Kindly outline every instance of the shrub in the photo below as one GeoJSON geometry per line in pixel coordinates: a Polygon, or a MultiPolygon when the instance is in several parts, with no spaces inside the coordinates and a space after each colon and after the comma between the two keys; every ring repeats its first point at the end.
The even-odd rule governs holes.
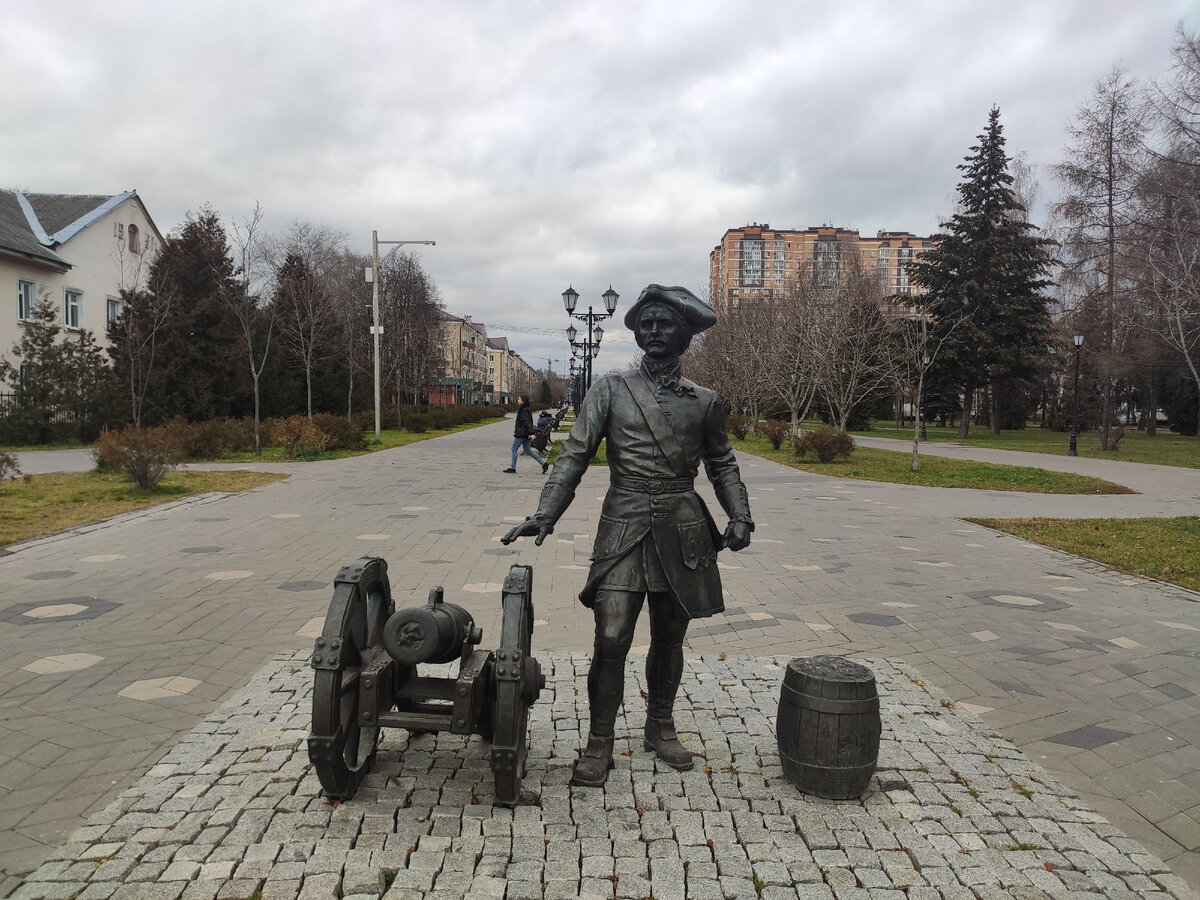
{"type": "MultiPolygon", "coordinates": [[[[375,423],[374,410],[354,412],[352,415],[352,421],[356,429],[363,433],[371,432],[373,438],[375,423]]],[[[391,416],[391,420],[394,425],[394,415],[390,407],[386,409],[381,409],[381,428],[389,427],[389,413],[391,416]]]]}
{"type": "Polygon", "coordinates": [[[755,431],[768,440],[774,449],[779,450],[791,429],[788,423],[779,419],[768,419],[760,422],[755,431]]]}
{"type": "Polygon", "coordinates": [[[223,452],[243,452],[255,450],[254,427],[254,417],[245,417],[240,419],[228,418],[219,421],[222,435],[223,452]]]}
{"type": "Polygon", "coordinates": [[[422,434],[429,430],[430,426],[430,420],[428,416],[424,415],[413,414],[405,417],[405,429],[414,434],[422,434]]]}
{"type": "Polygon", "coordinates": [[[191,423],[178,416],[156,430],[179,458],[197,460],[217,459],[226,453],[254,450],[254,427],[252,418],[236,419],[232,418],[214,419],[198,423],[191,423]]]}
{"type": "Polygon", "coordinates": [[[805,431],[792,441],[793,449],[797,456],[805,457],[811,454],[816,456],[818,462],[827,463],[837,459],[849,459],[855,446],[853,439],[848,433],[827,426],[813,431],[805,431]]]}
{"type": "Polygon", "coordinates": [[[330,414],[318,414],[313,416],[313,423],[330,437],[331,442],[326,449],[364,450],[367,446],[367,441],[361,429],[352,421],[343,416],[338,416],[330,414]]]}
{"type": "Polygon", "coordinates": [[[0,450],[0,481],[12,478],[16,478],[22,474],[18,466],[16,455],[0,450]]]}
{"type": "Polygon", "coordinates": [[[744,440],[749,432],[752,424],[750,418],[744,415],[736,414],[727,417],[727,431],[739,440],[744,440]]]}
{"type": "Polygon", "coordinates": [[[166,426],[153,429],[144,429],[131,425],[119,432],[111,431],[102,432],[92,450],[92,458],[100,471],[118,471],[124,473],[142,490],[150,490],[157,486],[167,471],[175,468],[178,457],[178,449],[174,442],[177,436],[166,426]]]}
{"type": "Polygon", "coordinates": [[[293,458],[318,454],[329,448],[334,439],[305,416],[299,415],[273,421],[270,433],[272,445],[280,447],[288,458],[293,458]]]}

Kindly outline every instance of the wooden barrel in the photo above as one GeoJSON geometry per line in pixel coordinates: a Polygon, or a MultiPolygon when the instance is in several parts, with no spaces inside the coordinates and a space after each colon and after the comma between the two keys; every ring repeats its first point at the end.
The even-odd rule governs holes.
{"type": "Polygon", "coordinates": [[[794,659],[789,663],[781,689],[776,726],[778,747],[785,776],[801,792],[829,799],[856,799],[866,791],[877,764],[881,729],[878,694],[873,673],[864,666],[838,657],[819,656],[794,659]]]}

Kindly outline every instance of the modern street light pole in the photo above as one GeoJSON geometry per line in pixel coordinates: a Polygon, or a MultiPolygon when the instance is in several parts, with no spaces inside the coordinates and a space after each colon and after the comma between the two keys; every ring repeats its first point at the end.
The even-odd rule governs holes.
{"type": "Polygon", "coordinates": [[[584,353],[584,391],[590,390],[592,382],[592,360],[598,355],[601,339],[604,332],[599,322],[614,315],[619,296],[611,286],[602,296],[607,312],[597,314],[589,304],[587,313],[574,313],[579,296],[570,285],[562,295],[564,305],[567,313],[570,317],[587,323],[587,332],[584,341],[576,342],[577,331],[573,325],[567,329],[568,339],[574,349],[582,349],[584,353]]]}
{"type": "Polygon", "coordinates": [[[1081,350],[1084,340],[1084,336],[1081,330],[1077,329],[1073,336],[1073,340],[1076,352],[1074,382],[1074,390],[1072,428],[1069,444],[1068,456],[1077,457],[1078,417],[1078,388],[1081,350]]]}
{"type": "Polygon", "coordinates": [[[381,374],[380,341],[382,329],[379,323],[379,245],[394,245],[385,257],[403,245],[414,244],[437,245],[434,240],[379,241],[376,230],[372,230],[372,267],[367,273],[368,279],[372,284],[372,319],[371,332],[373,336],[375,437],[376,444],[381,441],[381,374]]]}

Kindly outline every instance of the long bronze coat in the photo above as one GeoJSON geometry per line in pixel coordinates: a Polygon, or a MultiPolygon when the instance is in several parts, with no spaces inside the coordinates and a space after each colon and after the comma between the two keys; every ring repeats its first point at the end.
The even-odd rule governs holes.
{"type": "Polygon", "coordinates": [[[629,564],[627,557],[640,551],[656,553],[674,595],[689,617],[706,617],[725,609],[716,559],[720,535],[701,499],[690,487],[679,489],[696,476],[702,462],[725,513],[750,521],[748,498],[726,431],[723,405],[715,393],[681,378],[678,390],[662,386],[643,369],[635,370],[655,396],[682,449],[683,472],[674,471],[621,375],[604,376],[595,382],[585,398],[576,421],[556,461],[554,471],[543,490],[535,520],[553,525],[572,502],[575,490],[603,438],[607,438],[606,453],[611,480],[597,529],[591,571],[579,599],[591,607],[597,588],[618,563],[629,564]]]}

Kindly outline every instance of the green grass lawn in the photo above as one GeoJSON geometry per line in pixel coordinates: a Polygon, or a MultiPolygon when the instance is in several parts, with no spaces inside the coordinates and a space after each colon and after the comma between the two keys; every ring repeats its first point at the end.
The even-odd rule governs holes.
{"type": "Polygon", "coordinates": [[[31,476],[0,482],[0,546],[30,539],[151,506],[195,493],[243,491],[289,477],[279,473],[229,471],[189,471],[168,472],[156,490],[141,491],[122,475],[94,473],[60,473],[31,476]]]}
{"type": "Polygon", "coordinates": [[[1174,518],[1126,519],[1103,518],[1099,519],[970,519],[974,523],[1015,535],[1026,540],[1094,560],[1115,569],[1134,575],[1161,580],[1200,592],[1200,516],[1174,518]]]}
{"type": "MultiPolygon", "coordinates": [[[[1086,432],[1079,435],[1077,442],[1077,454],[1082,457],[1119,460],[1182,467],[1200,468],[1200,442],[1193,437],[1161,431],[1154,437],[1147,437],[1144,432],[1129,429],[1119,443],[1117,452],[1101,451],[1097,432],[1086,432]]],[[[997,437],[987,427],[971,426],[967,440],[957,438],[957,428],[942,428],[930,425],[927,429],[927,440],[932,443],[948,442],[971,446],[1042,453],[1065,456],[1069,447],[1069,434],[1032,427],[1024,429],[1003,431],[997,437]]],[[[913,432],[911,423],[898,430],[894,421],[875,421],[870,431],[852,433],[867,436],[912,440],[913,432]]]]}
{"type": "Polygon", "coordinates": [[[1035,468],[993,464],[920,455],[916,472],[911,471],[911,453],[856,447],[850,460],[821,463],[811,458],[799,459],[789,448],[773,449],[768,441],[752,434],[744,440],[730,439],[735,448],[804,471],[838,477],[915,485],[1042,493],[1081,494],[1103,494],[1134,493],[1126,487],[1096,478],[1035,468]]]}

